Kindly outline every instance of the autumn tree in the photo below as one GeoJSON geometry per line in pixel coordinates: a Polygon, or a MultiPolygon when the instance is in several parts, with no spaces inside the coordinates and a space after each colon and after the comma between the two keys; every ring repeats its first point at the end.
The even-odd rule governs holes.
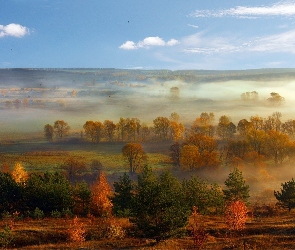
{"type": "Polygon", "coordinates": [[[253,128],[247,132],[246,139],[247,141],[250,145],[252,149],[260,155],[263,153],[265,146],[265,141],[267,136],[264,130],[257,130],[253,128]]]}
{"type": "Polygon", "coordinates": [[[170,121],[174,122],[179,123],[180,119],[180,117],[178,113],[174,112],[172,113],[171,113],[170,117],[170,121]]]}
{"type": "Polygon", "coordinates": [[[83,126],[83,127],[85,131],[85,135],[90,138],[92,142],[100,142],[104,134],[104,126],[101,122],[97,121],[93,122],[94,121],[87,121],[83,126]]]}
{"type": "Polygon", "coordinates": [[[205,167],[216,166],[220,164],[218,157],[217,148],[217,144],[216,140],[212,137],[204,135],[199,133],[200,134],[193,134],[187,139],[185,143],[189,145],[193,145],[197,147],[199,152],[199,159],[198,161],[199,167],[205,167]]]}
{"type": "Polygon", "coordinates": [[[188,229],[191,232],[194,242],[195,249],[201,249],[202,247],[206,242],[209,235],[205,231],[202,219],[201,220],[201,215],[198,213],[197,208],[195,205],[193,208],[193,211],[189,218],[188,229]]]}
{"type": "Polygon", "coordinates": [[[53,140],[54,130],[53,126],[49,124],[46,124],[44,127],[44,133],[45,137],[48,141],[52,141],[53,140]]]}
{"type": "Polygon", "coordinates": [[[230,172],[228,177],[225,181],[226,190],[225,188],[223,191],[226,201],[235,201],[240,200],[244,202],[247,202],[249,197],[250,197],[249,192],[249,185],[247,185],[243,177],[242,172],[237,168],[233,168],[235,169],[231,172],[230,172]]]}
{"type": "Polygon", "coordinates": [[[248,121],[246,120],[248,119],[243,119],[239,121],[237,126],[237,130],[239,133],[241,137],[245,137],[247,133],[252,127],[252,123],[248,121]]]}
{"type": "Polygon", "coordinates": [[[213,125],[213,122],[215,118],[214,113],[210,112],[209,115],[207,112],[203,112],[193,123],[192,127],[191,128],[194,133],[201,134],[208,136],[213,136],[215,132],[215,129],[213,125]]]}
{"type": "Polygon", "coordinates": [[[217,126],[217,134],[223,139],[228,139],[232,137],[236,132],[236,127],[230,120],[230,118],[224,115],[220,117],[219,122],[217,126]]]}
{"type": "Polygon", "coordinates": [[[139,135],[141,126],[140,121],[138,118],[130,118],[132,119],[127,118],[126,121],[126,130],[128,135],[128,139],[131,140],[135,141],[136,139],[139,135]]]}
{"type": "Polygon", "coordinates": [[[23,183],[27,181],[29,176],[28,177],[28,173],[25,170],[21,163],[17,162],[19,163],[16,163],[13,170],[11,174],[12,174],[13,179],[18,183],[23,183]]]}
{"type": "Polygon", "coordinates": [[[290,142],[290,140],[288,136],[277,131],[271,130],[267,132],[267,136],[265,141],[265,145],[267,154],[273,158],[275,165],[280,164],[278,163],[282,164],[283,160],[287,157],[290,149],[294,147],[294,143],[290,142]]]}
{"type": "Polygon", "coordinates": [[[248,218],[247,213],[248,211],[246,206],[244,202],[240,200],[233,200],[226,206],[225,213],[225,221],[229,229],[234,232],[240,231],[245,228],[245,224],[248,218]]]}
{"type": "Polygon", "coordinates": [[[251,116],[250,119],[251,124],[253,129],[256,130],[264,130],[264,122],[263,118],[258,116],[258,115],[254,116],[251,116]]]}
{"type": "Polygon", "coordinates": [[[169,139],[168,138],[168,134],[170,126],[170,120],[166,117],[157,117],[157,118],[153,120],[154,127],[155,133],[157,136],[159,138],[163,140],[169,139]]]}
{"type": "Polygon", "coordinates": [[[144,141],[148,140],[149,139],[151,134],[151,130],[149,126],[148,128],[148,125],[144,123],[142,123],[140,131],[141,131],[141,140],[144,141]]]}
{"type": "Polygon", "coordinates": [[[57,122],[56,120],[54,124],[53,128],[54,126],[54,131],[57,137],[62,138],[63,138],[63,137],[68,135],[70,130],[70,126],[65,121],[61,120],[57,120],[57,122]]]}
{"type": "Polygon", "coordinates": [[[180,167],[181,165],[180,161],[181,155],[181,150],[182,146],[177,142],[173,144],[170,147],[170,153],[172,161],[175,166],[180,167]]]}
{"type": "Polygon", "coordinates": [[[272,130],[276,131],[280,131],[281,129],[281,125],[282,123],[280,119],[282,116],[283,115],[279,112],[275,112],[270,116],[268,116],[268,118],[264,120],[264,129],[266,132],[272,130]]]}
{"type": "Polygon", "coordinates": [[[271,97],[267,99],[270,104],[275,105],[279,105],[283,104],[283,103],[285,100],[285,98],[281,96],[279,95],[281,94],[274,92],[272,92],[270,93],[271,97]]]}
{"type": "Polygon", "coordinates": [[[126,127],[127,123],[126,119],[125,119],[121,117],[120,117],[119,121],[116,125],[117,133],[118,131],[119,139],[120,137],[122,141],[124,141],[126,133],[126,129],[127,129],[126,127]]]}
{"type": "Polygon", "coordinates": [[[77,216],[70,222],[68,232],[69,241],[71,242],[80,243],[85,242],[86,238],[86,229],[84,225],[79,219],[77,216]]]}
{"type": "Polygon", "coordinates": [[[183,168],[191,171],[196,169],[200,166],[199,165],[200,154],[197,146],[193,145],[184,145],[181,150],[180,155],[180,164],[182,167],[183,168]]]}
{"type": "Polygon", "coordinates": [[[175,141],[177,141],[181,139],[183,134],[185,130],[185,128],[183,124],[182,123],[178,123],[174,121],[171,121],[170,123],[171,139],[175,141]]]}
{"type": "Polygon", "coordinates": [[[111,201],[112,190],[107,181],[106,177],[102,172],[97,179],[91,187],[91,195],[90,210],[93,215],[101,217],[104,216],[110,216],[112,212],[112,209],[113,205],[111,201]]]}
{"type": "Polygon", "coordinates": [[[74,183],[76,177],[80,176],[85,172],[87,168],[85,162],[81,160],[76,159],[72,157],[65,160],[61,167],[65,172],[67,177],[71,183],[74,183]]]}
{"type": "Polygon", "coordinates": [[[282,132],[289,135],[289,137],[294,138],[295,132],[295,120],[290,119],[286,121],[287,122],[282,123],[282,132]]]}
{"type": "Polygon", "coordinates": [[[281,184],[282,187],[280,191],[274,191],[274,195],[275,197],[278,201],[280,206],[284,208],[287,208],[290,213],[291,209],[295,208],[295,182],[293,178],[292,179],[292,180],[281,184]]]}
{"type": "Polygon", "coordinates": [[[250,146],[249,142],[245,140],[240,140],[236,141],[234,140],[230,140],[232,141],[228,141],[227,146],[227,159],[229,160],[233,158],[234,157],[239,157],[240,159],[244,159],[247,153],[250,152],[250,146]]]}
{"type": "Polygon", "coordinates": [[[112,122],[114,121],[106,120],[105,120],[103,124],[104,125],[104,129],[105,133],[106,136],[109,141],[113,141],[115,131],[116,127],[116,125],[112,122]]]}
{"type": "Polygon", "coordinates": [[[134,172],[143,166],[146,160],[147,159],[146,154],[141,145],[142,144],[136,143],[128,143],[122,148],[122,152],[123,156],[126,160],[128,162],[129,168],[130,173],[134,173],[134,172]]]}
{"type": "Polygon", "coordinates": [[[245,101],[257,101],[258,99],[258,92],[254,91],[250,92],[246,92],[241,94],[241,99],[245,101]]]}

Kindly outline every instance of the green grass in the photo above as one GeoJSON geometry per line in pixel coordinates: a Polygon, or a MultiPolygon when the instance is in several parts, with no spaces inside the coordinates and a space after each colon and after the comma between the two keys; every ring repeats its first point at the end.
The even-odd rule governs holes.
{"type": "MultiPolygon", "coordinates": [[[[109,174],[128,171],[128,165],[124,158],[123,158],[121,150],[125,143],[120,142],[112,143],[101,143],[97,144],[87,143],[72,143],[74,144],[60,142],[58,143],[16,143],[0,145],[1,154],[0,155],[0,166],[5,163],[9,165],[12,170],[16,162],[20,162],[28,172],[45,172],[60,171],[63,163],[70,158],[74,158],[85,163],[89,168],[93,160],[97,160],[102,163],[103,168],[102,170],[109,173],[109,174]]],[[[151,152],[147,152],[147,164],[153,166],[154,169],[159,170],[171,167],[171,162],[166,152],[157,153],[150,149],[151,152]]]]}

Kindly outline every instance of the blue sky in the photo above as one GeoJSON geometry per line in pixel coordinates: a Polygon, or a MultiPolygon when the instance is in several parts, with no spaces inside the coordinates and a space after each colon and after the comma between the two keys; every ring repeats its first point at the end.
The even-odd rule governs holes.
{"type": "Polygon", "coordinates": [[[28,68],[82,68],[87,67],[92,68],[169,69],[173,70],[182,69],[211,69],[215,70],[226,69],[281,68],[295,67],[295,1],[245,0],[221,0],[204,1],[188,0],[184,1],[158,0],[124,0],[120,1],[106,0],[2,0],[0,11],[0,68],[7,68],[23,67],[28,68]]]}

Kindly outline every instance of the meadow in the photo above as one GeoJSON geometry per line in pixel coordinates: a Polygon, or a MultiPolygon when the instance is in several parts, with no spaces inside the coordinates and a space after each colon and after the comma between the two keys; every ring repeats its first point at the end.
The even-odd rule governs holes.
{"type": "MultiPolygon", "coordinates": [[[[94,218],[81,218],[80,221],[86,229],[86,241],[79,243],[69,241],[69,232],[73,218],[54,218],[35,219],[8,218],[10,217],[0,220],[1,229],[8,224],[11,226],[11,238],[8,248],[29,250],[30,249],[92,249],[139,249],[154,250],[158,249],[165,250],[196,249],[193,240],[188,231],[188,236],[176,239],[170,239],[159,242],[149,239],[135,237],[132,225],[127,219],[114,218],[110,219],[94,218]],[[126,236],[122,238],[109,235],[106,230],[106,226],[109,222],[119,225],[127,232],[126,236]]],[[[276,210],[274,214],[267,214],[261,215],[248,219],[244,230],[233,235],[229,232],[222,216],[200,216],[200,222],[208,235],[206,241],[200,249],[221,249],[262,249],[294,249],[295,242],[294,229],[295,225],[294,218],[294,211],[289,214],[284,211],[276,210]]]]}

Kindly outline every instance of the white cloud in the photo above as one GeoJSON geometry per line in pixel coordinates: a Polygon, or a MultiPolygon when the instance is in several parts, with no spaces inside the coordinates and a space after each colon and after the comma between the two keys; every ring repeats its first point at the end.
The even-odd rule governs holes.
{"type": "Polygon", "coordinates": [[[178,40],[174,39],[170,39],[166,44],[168,45],[166,46],[172,46],[176,45],[180,43],[178,40]]]}
{"type": "Polygon", "coordinates": [[[216,37],[206,37],[203,32],[199,32],[199,33],[186,37],[181,41],[184,46],[184,52],[192,53],[207,54],[226,53],[238,51],[239,48],[228,38],[216,37]]]}
{"type": "Polygon", "coordinates": [[[132,50],[137,49],[137,48],[136,44],[132,41],[127,41],[118,48],[126,50],[132,50]]]}
{"type": "Polygon", "coordinates": [[[158,37],[148,37],[141,41],[137,44],[138,47],[142,47],[159,46],[163,46],[165,45],[165,41],[161,38],[157,36],[158,37]]]}
{"type": "Polygon", "coordinates": [[[274,53],[290,53],[295,54],[295,29],[289,31],[272,35],[265,36],[259,37],[249,37],[246,39],[241,39],[232,35],[233,36],[226,37],[206,36],[206,34],[201,32],[184,38],[181,41],[183,47],[183,51],[187,53],[193,53],[209,55],[215,54],[236,53],[238,52],[243,53],[251,52],[274,53]]]}
{"type": "Polygon", "coordinates": [[[5,26],[4,25],[0,25],[0,38],[3,37],[8,36],[17,37],[19,38],[24,36],[28,34],[29,34],[29,29],[26,27],[19,24],[12,23],[5,26]]]}
{"type": "Polygon", "coordinates": [[[293,1],[289,1],[285,2],[279,2],[275,4],[268,6],[251,7],[243,6],[236,6],[238,7],[222,10],[198,10],[193,13],[192,16],[197,17],[218,17],[231,16],[243,18],[255,18],[263,16],[294,16],[295,14],[295,2],[293,1]]]}
{"type": "Polygon", "coordinates": [[[148,48],[158,46],[173,46],[179,44],[179,41],[175,39],[171,39],[167,42],[166,42],[161,38],[157,36],[155,37],[147,37],[137,43],[136,43],[132,41],[127,41],[119,47],[120,49],[129,50],[134,50],[140,48],[148,48]]]}
{"type": "Polygon", "coordinates": [[[251,51],[268,52],[286,52],[295,53],[295,30],[291,30],[286,32],[267,36],[258,38],[253,41],[249,46],[251,51]]]}
{"type": "Polygon", "coordinates": [[[196,25],[188,24],[188,26],[195,28],[200,28],[196,25]]]}

